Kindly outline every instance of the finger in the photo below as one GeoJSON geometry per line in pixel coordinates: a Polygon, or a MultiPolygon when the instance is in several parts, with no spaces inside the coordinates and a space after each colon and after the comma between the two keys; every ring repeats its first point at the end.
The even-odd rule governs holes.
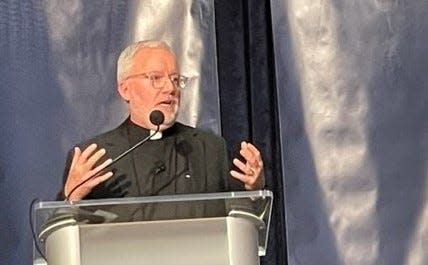
{"type": "Polygon", "coordinates": [[[250,182],[249,181],[250,178],[246,175],[236,171],[235,170],[231,170],[230,172],[231,176],[239,180],[244,183],[250,182]]]}
{"type": "Polygon", "coordinates": [[[260,152],[253,144],[249,143],[247,143],[247,147],[249,151],[250,150],[253,155],[258,159],[262,157],[261,156],[260,152]]]}
{"type": "Polygon", "coordinates": [[[111,172],[104,173],[106,174],[100,176],[95,179],[98,182],[97,185],[107,180],[113,176],[113,172],[109,171],[111,172]]]}
{"type": "Polygon", "coordinates": [[[100,176],[95,178],[94,181],[94,186],[95,186],[105,181],[113,176],[113,173],[112,172],[108,172],[100,176]]]}
{"type": "Polygon", "coordinates": [[[95,143],[90,145],[82,152],[80,160],[82,163],[86,162],[89,156],[96,150],[97,146],[95,143]]]}
{"type": "Polygon", "coordinates": [[[100,158],[106,154],[106,150],[103,148],[99,150],[92,155],[88,158],[87,163],[89,167],[89,168],[93,168],[92,167],[100,158]]]}
{"type": "Polygon", "coordinates": [[[262,158],[260,153],[253,145],[249,144],[248,143],[246,149],[248,153],[242,154],[241,154],[251,166],[252,167],[256,168],[260,168],[263,167],[263,163],[262,158]]]}
{"type": "Polygon", "coordinates": [[[76,164],[79,158],[80,158],[81,152],[80,148],[79,147],[75,147],[74,150],[73,158],[71,163],[70,170],[72,170],[76,164]]]}
{"type": "Polygon", "coordinates": [[[253,163],[255,162],[255,158],[251,151],[246,147],[246,144],[245,146],[241,146],[240,153],[240,154],[245,160],[250,162],[253,163]]]}
{"type": "Polygon", "coordinates": [[[100,165],[96,167],[89,172],[93,173],[91,174],[94,175],[98,173],[112,163],[113,160],[112,159],[108,159],[105,161],[100,165]]]}
{"type": "Polygon", "coordinates": [[[107,159],[107,160],[102,163],[102,164],[87,172],[81,178],[79,183],[81,183],[86,181],[91,178],[95,178],[99,176],[96,175],[103,174],[104,174],[104,172],[100,172],[105,168],[110,164],[111,164],[112,160],[113,159],[107,159]]]}
{"type": "Polygon", "coordinates": [[[258,178],[253,176],[249,176],[233,170],[229,172],[232,176],[233,177],[241,181],[244,185],[246,189],[253,189],[256,182],[257,182],[258,178]]]}
{"type": "Polygon", "coordinates": [[[251,168],[248,167],[248,166],[238,159],[235,158],[233,161],[233,164],[238,168],[244,173],[247,175],[252,175],[251,168]]]}

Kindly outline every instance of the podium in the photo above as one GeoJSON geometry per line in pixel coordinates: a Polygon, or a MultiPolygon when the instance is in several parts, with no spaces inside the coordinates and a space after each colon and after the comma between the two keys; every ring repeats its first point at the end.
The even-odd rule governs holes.
{"type": "MultiPolygon", "coordinates": [[[[259,264],[259,256],[265,255],[271,213],[272,193],[266,190],[256,191],[181,195],[92,200],[84,200],[72,203],[58,201],[40,202],[34,205],[33,210],[34,227],[37,238],[35,242],[47,260],[47,265],[139,265],[137,264],[161,265],[254,265],[259,264]]],[[[35,264],[43,264],[41,256],[35,247],[34,254],[35,264]]]]}

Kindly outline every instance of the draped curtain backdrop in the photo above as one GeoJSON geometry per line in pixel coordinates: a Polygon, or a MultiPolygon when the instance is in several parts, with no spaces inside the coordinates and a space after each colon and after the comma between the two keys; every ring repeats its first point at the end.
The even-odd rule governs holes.
{"type": "Polygon", "coordinates": [[[428,264],[428,173],[427,169],[428,141],[428,0],[327,0],[323,1],[305,0],[271,0],[276,69],[283,161],[285,176],[286,214],[289,264],[296,265],[342,264],[353,265],[393,265],[398,264],[419,265],[428,264]]]}
{"type": "Polygon", "coordinates": [[[115,91],[115,71],[117,54],[129,43],[141,39],[163,39],[170,43],[178,58],[182,73],[191,77],[190,85],[183,93],[182,111],[178,114],[181,122],[222,133],[226,139],[231,155],[235,155],[240,141],[249,140],[256,144],[262,152],[266,170],[267,188],[274,191],[274,205],[267,256],[262,259],[262,264],[286,264],[283,186],[282,180],[274,69],[274,60],[270,9],[268,1],[184,0],[128,0],[39,0],[6,0],[0,2],[0,80],[1,88],[0,121],[1,125],[0,146],[0,264],[31,265],[32,249],[28,210],[31,199],[53,200],[60,186],[66,151],[76,143],[115,126],[126,116],[126,107],[115,91]]]}

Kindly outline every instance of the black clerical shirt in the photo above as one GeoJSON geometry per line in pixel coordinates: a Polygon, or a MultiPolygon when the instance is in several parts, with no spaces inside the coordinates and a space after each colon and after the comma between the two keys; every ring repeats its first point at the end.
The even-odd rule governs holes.
{"type": "MultiPolygon", "coordinates": [[[[242,190],[243,187],[230,177],[228,159],[225,142],[220,136],[181,124],[177,122],[170,128],[164,131],[161,139],[148,141],[124,157],[110,168],[113,173],[113,177],[95,187],[84,199],[92,199],[147,196],[156,195],[166,195],[190,193],[204,193],[221,192],[235,190],[242,190]]],[[[120,126],[115,129],[95,137],[78,145],[83,150],[92,143],[96,143],[99,148],[105,148],[106,152],[105,157],[114,158],[118,156],[136,143],[149,135],[150,131],[135,124],[128,118],[120,126]]],[[[73,155],[73,149],[68,154],[64,175],[64,184],[69,171],[73,155]]],[[[63,200],[64,196],[61,192],[58,198],[63,200]]]]}
{"type": "MultiPolygon", "coordinates": [[[[132,161],[134,173],[136,177],[136,181],[139,188],[139,194],[146,196],[152,195],[173,194],[188,193],[192,190],[190,189],[192,178],[189,165],[189,148],[185,145],[191,145],[185,140],[181,140],[179,125],[175,124],[170,128],[162,132],[162,136],[160,139],[150,140],[144,144],[141,148],[138,148],[130,154],[132,161]]],[[[150,131],[133,123],[128,120],[128,130],[130,146],[134,145],[149,135],[150,131]]]]}
{"type": "MultiPolygon", "coordinates": [[[[187,126],[177,122],[170,128],[164,131],[161,139],[148,141],[130,153],[111,167],[113,174],[111,178],[95,187],[84,199],[94,199],[147,196],[158,195],[169,195],[191,193],[211,193],[235,190],[241,190],[244,188],[230,177],[225,141],[220,137],[211,133],[187,126]]],[[[213,201],[209,203],[197,202],[191,205],[178,205],[167,207],[155,204],[142,207],[136,207],[134,211],[121,212],[110,209],[126,220],[143,219],[181,218],[179,217],[216,215],[220,211],[224,211],[224,204],[213,201]]],[[[92,143],[96,143],[99,148],[106,148],[106,157],[115,158],[132,146],[149,135],[150,131],[134,124],[129,118],[115,129],[100,135],[80,144],[79,147],[83,150],[92,143]]],[[[68,155],[64,175],[64,184],[69,171],[73,154],[72,149],[68,155]]],[[[61,191],[57,199],[63,199],[65,195],[61,191]]]]}

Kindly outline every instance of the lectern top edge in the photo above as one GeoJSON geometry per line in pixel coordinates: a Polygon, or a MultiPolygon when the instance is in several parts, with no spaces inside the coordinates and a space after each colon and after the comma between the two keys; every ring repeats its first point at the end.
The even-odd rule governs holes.
{"type": "Polygon", "coordinates": [[[55,208],[61,208],[65,206],[73,205],[78,206],[92,206],[115,205],[119,203],[127,204],[142,203],[169,202],[182,202],[191,201],[208,200],[229,199],[233,199],[255,197],[268,197],[273,198],[273,193],[269,190],[259,190],[257,191],[236,191],[232,192],[210,193],[187,194],[171,195],[152,196],[142,197],[127,197],[118,199],[116,198],[105,199],[89,200],[83,200],[74,202],[62,201],[42,201],[35,204],[34,209],[35,210],[48,207],[52,209],[55,208]]]}

